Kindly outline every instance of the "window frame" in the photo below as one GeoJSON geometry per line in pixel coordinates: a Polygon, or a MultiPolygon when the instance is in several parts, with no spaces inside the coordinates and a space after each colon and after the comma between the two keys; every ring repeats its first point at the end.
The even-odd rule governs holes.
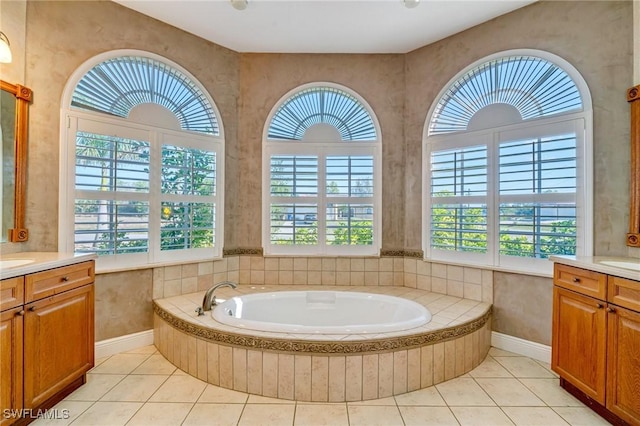
{"type": "MultiPolygon", "coordinates": [[[[262,244],[265,255],[348,256],[378,256],[381,246],[381,228],[382,172],[380,127],[376,116],[367,102],[359,95],[347,87],[330,82],[315,82],[298,86],[288,92],[277,101],[268,116],[263,130],[262,161],[262,244]],[[325,87],[340,90],[356,99],[369,115],[376,131],[377,140],[365,141],[360,140],[332,141],[313,141],[278,139],[270,139],[268,135],[269,128],[280,107],[288,100],[300,92],[310,89],[325,87]],[[318,197],[307,197],[317,205],[318,231],[318,244],[311,245],[291,244],[271,244],[271,222],[270,207],[274,198],[270,194],[271,180],[271,159],[272,155],[295,155],[316,156],[318,160],[318,197]],[[366,202],[370,200],[373,207],[372,235],[373,239],[372,245],[332,245],[326,243],[326,211],[327,199],[341,199],[345,202],[366,202]],[[326,157],[343,155],[364,156],[371,156],[373,160],[373,195],[369,197],[329,197],[326,193],[326,157]]],[[[291,202],[297,197],[285,197],[291,202]]]]}
{"type": "Polygon", "coordinates": [[[528,49],[518,49],[495,53],[472,63],[456,74],[442,89],[432,104],[423,128],[422,189],[422,235],[424,256],[425,260],[466,265],[470,264],[491,269],[548,276],[552,275],[552,263],[546,259],[500,255],[499,250],[499,208],[500,204],[498,160],[501,134],[526,134],[534,129],[551,129],[558,126],[582,123],[576,127],[577,148],[576,157],[577,174],[576,191],[576,255],[589,256],[593,254],[593,153],[593,130],[592,105],[589,89],[580,73],[565,60],[547,52],[528,49]],[[519,123],[511,124],[484,129],[461,131],[443,134],[429,135],[431,120],[439,102],[454,83],[471,70],[489,61],[510,56],[528,56],[537,57],[553,63],[566,72],[573,80],[582,98],[583,107],[582,111],[559,114],[525,120],[519,123]],[[431,194],[431,153],[437,150],[483,145],[477,142],[480,138],[487,142],[487,254],[470,253],[453,250],[449,251],[432,249],[430,233],[432,199],[431,194]]]}
{"type": "MultiPolygon", "coordinates": [[[[152,214],[154,206],[149,205],[148,252],[98,256],[96,266],[97,272],[117,271],[189,261],[202,261],[222,258],[224,239],[224,202],[225,148],[224,127],[217,107],[208,92],[197,79],[181,66],[163,57],[148,52],[128,49],[105,52],[90,59],[77,68],[66,84],[61,103],[60,142],[60,179],[58,245],[60,251],[75,252],[75,156],[77,120],[86,120],[94,122],[105,128],[122,129],[122,134],[146,132],[150,146],[149,183],[149,192],[145,194],[150,201],[157,201],[158,214],[152,214]],[[178,130],[140,123],[100,112],[91,112],[76,108],[71,106],[72,95],[77,84],[90,69],[104,61],[124,56],[140,56],[163,62],[181,72],[201,90],[213,110],[220,134],[214,135],[185,130],[178,130]],[[215,204],[214,229],[214,247],[177,250],[161,250],[160,241],[160,210],[163,200],[176,198],[169,194],[162,194],[161,187],[162,165],[162,148],[164,144],[174,146],[202,149],[215,152],[215,195],[210,197],[215,204]],[[179,145],[171,142],[184,141],[179,145]]],[[[186,198],[197,198],[201,196],[190,196],[186,198]]],[[[185,202],[193,202],[185,198],[185,202]]]]}

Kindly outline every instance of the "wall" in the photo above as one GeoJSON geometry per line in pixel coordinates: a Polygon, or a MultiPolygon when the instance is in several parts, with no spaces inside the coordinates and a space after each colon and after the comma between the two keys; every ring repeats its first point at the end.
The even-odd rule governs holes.
{"type": "MultiPolygon", "coordinates": [[[[225,249],[261,247],[261,175],[255,168],[261,161],[261,138],[266,117],[277,100],[295,86],[312,81],[330,81],[350,87],[364,97],[375,110],[383,132],[383,248],[421,250],[421,151],[422,129],[430,106],[443,85],[467,64],[499,50],[527,47],[547,50],[567,59],[581,71],[591,89],[594,102],[596,177],[595,196],[596,208],[595,245],[598,254],[623,254],[627,218],[629,115],[623,93],[632,83],[632,23],[631,2],[541,2],[506,15],[405,55],[327,55],[237,54],[108,1],[86,2],[31,1],[27,1],[26,62],[25,84],[35,91],[31,111],[27,211],[27,223],[32,237],[27,244],[2,245],[1,251],[57,250],[58,165],[60,102],[67,79],[84,61],[106,50],[125,48],[147,50],[171,59],[188,69],[211,93],[222,115],[226,139],[225,249]]],[[[193,276],[182,276],[182,265],[179,278],[168,278],[177,272],[170,267],[97,276],[98,340],[134,332],[150,324],[149,295],[156,284],[170,281],[168,289],[193,288],[193,276]],[[104,326],[117,311],[120,321],[104,326]]],[[[545,343],[546,322],[536,330],[529,329],[530,318],[506,308],[512,300],[541,300],[537,315],[549,321],[547,300],[550,280],[506,275],[499,279],[496,272],[496,324],[498,331],[545,343]],[[530,287],[520,284],[530,279],[530,287]]],[[[440,291],[458,291],[467,281],[456,267],[416,265],[416,273],[405,271],[403,260],[402,285],[434,286],[440,291]]],[[[215,262],[211,262],[196,274],[196,289],[215,279],[215,262]]],[[[251,260],[241,280],[261,280],[259,264],[252,273],[251,260]]],[[[349,279],[359,280],[361,270],[349,270],[349,279]]],[[[306,277],[318,276],[308,263],[306,277]]],[[[468,283],[475,284],[477,272],[471,271],[468,283]]],[[[266,281],[268,275],[265,262],[262,277],[266,281]]],[[[186,266],[186,274],[193,274],[193,266],[186,266]]],[[[226,270],[227,277],[237,271],[226,270]]]]}
{"type": "Polygon", "coordinates": [[[261,164],[263,130],[270,111],[287,92],[305,83],[323,81],[344,85],[361,95],[370,105],[375,112],[381,126],[383,163],[382,170],[383,182],[382,197],[382,240],[383,248],[393,249],[402,248],[404,228],[402,183],[404,179],[404,163],[402,118],[404,109],[404,55],[347,55],[243,54],[240,62],[241,96],[239,104],[239,138],[241,145],[239,166],[241,194],[236,217],[244,226],[236,234],[239,247],[261,247],[261,210],[255,207],[261,205],[262,175],[255,166],[261,164]]]}
{"type": "MultiPolygon", "coordinates": [[[[27,21],[26,46],[27,62],[24,83],[34,91],[34,99],[30,109],[26,223],[31,232],[28,243],[2,245],[2,252],[21,251],[54,251],[58,249],[57,242],[58,181],[60,104],[64,87],[71,74],[85,61],[102,52],[114,49],[137,49],[156,53],[182,65],[201,82],[213,97],[220,111],[226,136],[227,149],[233,160],[236,150],[236,105],[238,94],[238,54],[170,26],[127,9],[111,1],[73,2],[57,2],[27,1],[26,5],[27,21]]],[[[96,339],[100,340],[152,328],[151,302],[152,272],[148,270],[113,274],[98,275],[96,279],[96,339]]],[[[227,192],[229,199],[225,201],[233,208],[233,190],[227,192]]],[[[230,187],[234,188],[234,179],[226,177],[230,187]]]]}
{"type": "MultiPolygon", "coordinates": [[[[408,95],[405,110],[406,176],[405,248],[421,248],[421,146],[423,126],[430,107],[441,89],[461,70],[475,61],[493,53],[510,49],[531,48],[549,51],[565,59],[575,66],[585,79],[591,91],[594,113],[594,223],[594,247],[596,255],[627,255],[625,240],[628,222],[629,128],[629,108],[625,99],[626,89],[632,85],[632,2],[571,2],[536,3],[407,54],[405,71],[408,95]]],[[[495,273],[494,298],[495,307],[494,330],[549,345],[551,325],[551,279],[495,273]]]]}

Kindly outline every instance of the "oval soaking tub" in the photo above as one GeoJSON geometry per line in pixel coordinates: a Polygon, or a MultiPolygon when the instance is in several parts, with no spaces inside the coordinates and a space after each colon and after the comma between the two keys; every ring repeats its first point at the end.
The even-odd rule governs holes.
{"type": "Polygon", "coordinates": [[[282,291],[280,292],[259,293],[234,297],[222,302],[213,309],[213,318],[221,323],[237,327],[259,331],[293,333],[339,334],[370,334],[400,331],[422,326],[431,320],[431,315],[427,308],[413,301],[393,296],[360,292],[314,291],[282,291]]]}

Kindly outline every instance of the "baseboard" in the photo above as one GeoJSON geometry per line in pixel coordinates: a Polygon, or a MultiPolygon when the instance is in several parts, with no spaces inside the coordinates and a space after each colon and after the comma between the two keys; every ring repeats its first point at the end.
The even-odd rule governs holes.
{"type": "Polygon", "coordinates": [[[153,329],[140,332],[100,341],[95,343],[95,358],[101,358],[153,344],[154,339],[153,334],[153,329]]]}
{"type": "Polygon", "coordinates": [[[496,348],[515,353],[548,363],[551,363],[551,347],[549,346],[530,341],[516,337],[500,333],[494,331],[492,334],[491,344],[496,348]]]}

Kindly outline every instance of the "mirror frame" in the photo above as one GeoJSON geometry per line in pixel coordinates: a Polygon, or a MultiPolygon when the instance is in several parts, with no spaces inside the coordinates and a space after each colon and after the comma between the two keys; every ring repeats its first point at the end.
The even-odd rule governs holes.
{"type": "Polygon", "coordinates": [[[627,235],[626,242],[627,246],[632,247],[640,247],[640,85],[638,85],[627,90],[627,100],[630,104],[631,110],[630,143],[631,147],[630,200],[629,231],[627,235]]]}
{"type": "Polygon", "coordinates": [[[26,183],[27,150],[28,124],[28,106],[32,99],[32,90],[22,85],[14,85],[0,79],[0,89],[8,92],[14,95],[16,99],[15,132],[14,148],[15,158],[15,184],[14,207],[14,228],[8,230],[8,242],[23,242],[28,240],[28,231],[25,227],[26,183]]]}

